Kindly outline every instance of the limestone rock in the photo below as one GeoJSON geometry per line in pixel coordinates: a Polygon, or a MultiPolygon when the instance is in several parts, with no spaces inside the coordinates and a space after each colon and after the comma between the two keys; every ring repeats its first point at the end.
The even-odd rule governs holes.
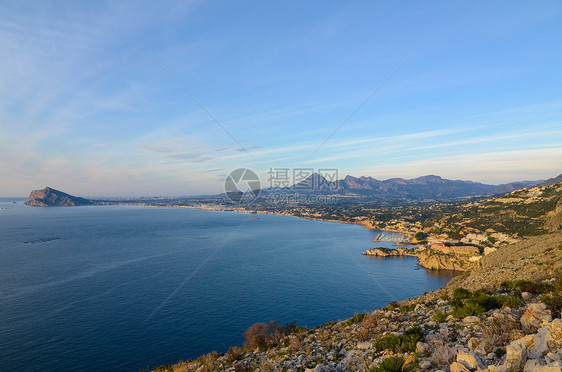
{"type": "Polygon", "coordinates": [[[493,348],[487,340],[483,340],[483,341],[478,344],[478,345],[474,350],[475,354],[476,354],[481,357],[482,357],[489,354],[492,350],[493,348]]]}
{"type": "Polygon", "coordinates": [[[475,316],[468,316],[463,319],[463,323],[468,324],[476,324],[480,323],[481,319],[479,317],[475,316]]]}
{"type": "Polygon", "coordinates": [[[432,365],[431,361],[429,360],[424,360],[419,363],[419,367],[423,369],[430,369],[432,365]]]}
{"type": "Polygon", "coordinates": [[[556,319],[548,324],[540,328],[534,336],[533,340],[533,344],[529,351],[534,358],[538,358],[550,351],[554,351],[562,349],[562,319],[556,319]]]}
{"type": "Polygon", "coordinates": [[[322,364],[318,364],[315,368],[311,369],[308,368],[304,371],[309,372],[330,372],[332,369],[328,366],[322,364]]]}
{"type": "Polygon", "coordinates": [[[463,351],[460,351],[457,355],[457,362],[462,364],[470,370],[472,371],[477,369],[479,366],[478,362],[476,358],[472,353],[468,353],[463,351]]]}
{"type": "Polygon", "coordinates": [[[453,362],[450,366],[450,372],[470,372],[470,371],[467,367],[462,364],[457,362],[453,362]]]}
{"type": "Polygon", "coordinates": [[[550,350],[557,350],[562,351],[562,319],[559,318],[554,320],[549,324],[547,325],[547,329],[552,337],[548,340],[547,340],[550,350]]]}
{"type": "Polygon", "coordinates": [[[530,305],[520,319],[520,321],[524,331],[530,332],[534,332],[544,324],[542,323],[550,322],[552,318],[551,316],[551,312],[544,303],[535,303],[530,305]]]}
{"type": "Polygon", "coordinates": [[[526,360],[526,347],[524,343],[520,340],[515,340],[509,344],[506,348],[506,356],[505,367],[508,372],[514,372],[521,371],[526,360]]]}
{"type": "Polygon", "coordinates": [[[428,352],[429,350],[429,345],[426,343],[419,341],[416,345],[416,353],[420,354],[424,354],[428,352]]]}
{"type": "Polygon", "coordinates": [[[479,343],[477,339],[473,337],[471,338],[470,338],[468,342],[468,346],[471,351],[473,351],[478,347],[479,343]]]}
{"type": "Polygon", "coordinates": [[[532,359],[527,361],[524,368],[524,372],[562,372],[562,367],[558,366],[541,365],[538,359],[532,359]]]}
{"type": "Polygon", "coordinates": [[[360,342],[362,343],[358,343],[356,347],[360,350],[366,350],[371,348],[372,347],[372,343],[370,342],[360,342]]]}

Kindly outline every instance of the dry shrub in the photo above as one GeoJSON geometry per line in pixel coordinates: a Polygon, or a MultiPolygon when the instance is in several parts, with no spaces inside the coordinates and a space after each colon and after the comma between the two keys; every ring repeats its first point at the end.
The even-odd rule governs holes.
{"type": "Polygon", "coordinates": [[[268,358],[261,360],[257,370],[266,372],[267,371],[275,371],[276,361],[268,358]]]}
{"type": "Polygon", "coordinates": [[[212,352],[199,357],[196,361],[200,363],[199,364],[203,366],[203,371],[209,372],[212,371],[216,370],[214,363],[218,358],[219,356],[216,352],[212,352]]]}
{"type": "Polygon", "coordinates": [[[291,351],[291,352],[295,353],[303,347],[302,342],[299,336],[295,335],[291,335],[293,336],[290,336],[289,348],[291,351]]]}
{"type": "Polygon", "coordinates": [[[449,365],[453,360],[454,356],[444,344],[443,340],[432,340],[428,342],[433,350],[434,350],[431,356],[434,361],[436,365],[440,366],[449,365]]]}
{"type": "Polygon", "coordinates": [[[327,331],[323,329],[320,329],[316,334],[316,338],[320,343],[321,345],[325,345],[326,343],[330,338],[330,333],[327,331]]]}
{"type": "Polygon", "coordinates": [[[243,349],[237,346],[232,346],[234,347],[230,347],[228,352],[226,356],[226,359],[228,363],[233,363],[233,362],[238,360],[242,357],[243,353],[243,349]]]}
{"type": "Polygon", "coordinates": [[[279,324],[274,321],[270,321],[269,323],[255,323],[246,330],[243,335],[245,338],[244,347],[251,349],[259,348],[259,349],[263,350],[269,347],[277,345],[280,339],[291,332],[295,327],[295,323],[291,323],[286,325],[279,324]]]}
{"type": "Polygon", "coordinates": [[[383,312],[375,311],[371,314],[367,314],[362,321],[360,330],[358,334],[360,340],[363,341],[369,340],[372,336],[385,330],[386,330],[386,322],[381,322],[384,316],[383,312]]]}
{"type": "Polygon", "coordinates": [[[481,325],[482,333],[484,337],[492,341],[493,344],[497,344],[504,345],[521,336],[519,331],[519,322],[514,317],[496,312],[490,319],[481,325]]]}

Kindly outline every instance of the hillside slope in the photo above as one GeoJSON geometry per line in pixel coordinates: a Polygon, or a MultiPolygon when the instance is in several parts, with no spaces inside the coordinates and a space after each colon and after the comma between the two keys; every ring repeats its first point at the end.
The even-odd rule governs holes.
{"type": "Polygon", "coordinates": [[[538,281],[559,277],[562,273],[562,231],[531,238],[503,247],[483,257],[474,268],[454,278],[448,285],[441,289],[412,300],[409,302],[415,302],[435,299],[451,293],[457,288],[465,288],[471,290],[490,289],[499,287],[504,281],[525,280],[538,281]]]}

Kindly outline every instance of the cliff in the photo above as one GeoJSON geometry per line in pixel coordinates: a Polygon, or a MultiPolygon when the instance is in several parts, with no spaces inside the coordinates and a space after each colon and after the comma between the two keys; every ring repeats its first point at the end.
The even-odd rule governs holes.
{"type": "Polygon", "coordinates": [[[380,257],[399,256],[416,255],[413,249],[399,248],[395,249],[391,249],[379,247],[380,248],[375,248],[367,250],[368,251],[361,253],[364,255],[380,257]]]}
{"type": "Polygon", "coordinates": [[[24,204],[31,206],[45,207],[50,206],[68,206],[91,205],[92,203],[91,201],[80,197],[73,196],[58,190],[53,189],[49,187],[45,187],[44,189],[40,190],[33,190],[30,194],[27,200],[24,204]]]}
{"type": "Polygon", "coordinates": [[[417,253],[419,261],[419,265],[425,268],[437,270],[444,269],[448,270],[465,271],[470,269],[479,256],[471,256],[455,254],[446,254],[434,251],[430,249],[425,249],[417,253]]]}
{"type": "Polygon", "coordinates": [[[429,248],[417,250],[404,248],[391,249],[379,247],[367,250],[363,255],[379,257],[389,257],[412,256],[418,257],[419,265],[425,268],[435,270],[447,270],[466,271],[473,267],[480,257],[481,256],[474,256],[454,254],[447,254],[435,251],[429,248]]]}

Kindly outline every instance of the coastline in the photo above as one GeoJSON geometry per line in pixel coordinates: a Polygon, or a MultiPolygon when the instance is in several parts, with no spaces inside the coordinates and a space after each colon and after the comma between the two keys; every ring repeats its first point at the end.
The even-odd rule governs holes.
{"type": "Polygon", "coordinates": [[[192,360],[183,361],[169,367],[179,371],[200,371],[201,367],[219,370],[278,370],[316,372],[331,371],[397,371],[411,363],[407,370],[476,371],[490,372],[509,371],[560,371],[562,367],[562,351],[559,347],[562,328],[559,304],[551,299],[562,291],[562,251],[552,254],[562,241],[562,233],[558,232],[542,237],[536,237],[501,248],[503,252],[494,252],[485,258],[482,266],[456,278],[440,289],[366,313],[357,314],[346,320],[333,322],[311,329],[289,328],[267,343],[256,348],[250,333],[243,347],[233,347],[225,354],[213,352],[192,360]],[[528,267],[545,261],[554,268],[547,273],[539,266],[530,271],[528,267]]]}

